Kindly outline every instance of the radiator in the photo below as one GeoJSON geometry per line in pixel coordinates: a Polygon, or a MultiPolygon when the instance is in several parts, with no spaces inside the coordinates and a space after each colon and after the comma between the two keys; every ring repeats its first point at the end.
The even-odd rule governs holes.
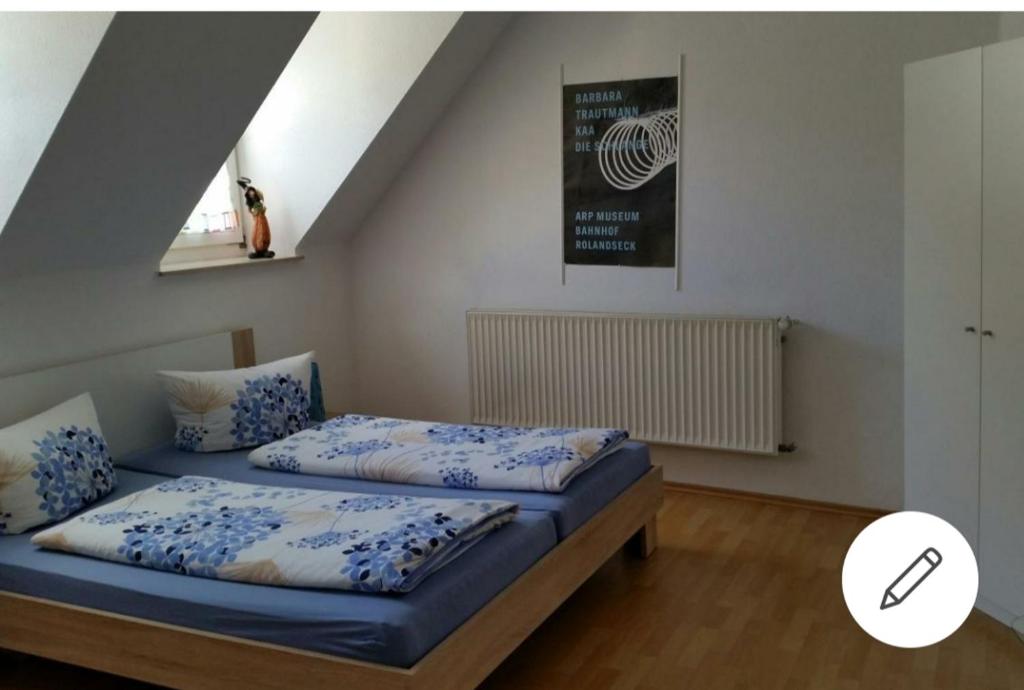
{"type": "Polygon", "coordinates": [[[782,435],[780,327],[775,319],[687,317],[683,316],[571,312],[470,310],[467,314],[471,409],[474,423],[519,426],[612,427],[628,429],[633,438],[650,442],[766,454],[777,454],[782,435]]]}

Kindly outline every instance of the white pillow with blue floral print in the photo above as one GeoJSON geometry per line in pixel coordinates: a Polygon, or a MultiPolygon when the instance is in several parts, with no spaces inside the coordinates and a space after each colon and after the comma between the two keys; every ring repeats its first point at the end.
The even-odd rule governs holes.
{"type": "Polygon", "coordinates": [[[33,527],[58,521],[76,512],[109,493],[116,486],[116,477],[107,446],[102,434],[91,395],[86,393],[22,422],[0,430],[0,534],[17,534],[33,527]]]}
{"type": "Polygon", "coordinates": [[[168,397],[168,402],[176,423],[175,445],[179,449],[192,452],[209,452],[257,446],[281,439],[306,428],[310,422],[310,393],[314,352],[304,354],[249,368],[206,372],[158,371],[168,397]]]}

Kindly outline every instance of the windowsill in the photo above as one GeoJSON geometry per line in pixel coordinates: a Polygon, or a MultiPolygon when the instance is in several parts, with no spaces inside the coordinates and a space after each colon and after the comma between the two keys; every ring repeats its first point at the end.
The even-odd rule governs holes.
{"type": "Polygon", "coordinates": [[[174,251],[194,249],[215,246],[246,246],[245,239],[241,235],[227,236],[219,236],[215,233],[208,234],[199,234],[182,239],[181,235],[172,243],[170,250],[174,251]]]}
{"type": "Polygon", "coordinates": [[[303,259],[302,255],[279,255],[269,259],[250,259],[246,257],[235,257],[165,264],[161,265],[158,270],[158,275],[162,276],[238,267],[263,265],[294,261],[303,259]]]}

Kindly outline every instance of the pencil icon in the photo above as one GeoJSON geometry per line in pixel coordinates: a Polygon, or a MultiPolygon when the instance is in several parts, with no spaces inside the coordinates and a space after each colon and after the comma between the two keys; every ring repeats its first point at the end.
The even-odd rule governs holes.
{"type": "Polygon", "coordinates": [[[880,608],[884,610],[901,604],[938,566],[942,561],[942,555],[934,548],[929,547],[922,552],[888,587],[885,591],[880,608]]]}

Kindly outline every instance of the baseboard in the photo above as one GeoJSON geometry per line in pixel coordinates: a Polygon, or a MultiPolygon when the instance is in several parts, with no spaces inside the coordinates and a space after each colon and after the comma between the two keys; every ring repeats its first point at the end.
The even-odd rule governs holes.
{"type": "Polygon", "coordinates": [[[666,490],[751,501],[790,507],[795,507],[836,514],[850,515],[863,518],[876,519],[892,513],[894,511],[851,505],[825,502],[786,496],[745,491],[735,489],[668,481],[664,482],[666,490]]]}
{"type": "Polygon", "coordinates": [[[975,604],[975,608],[995,619],[1006,626],[1013,627],[1014,622],[1021,618],[983,596],[979,595],[975,604]]]}

